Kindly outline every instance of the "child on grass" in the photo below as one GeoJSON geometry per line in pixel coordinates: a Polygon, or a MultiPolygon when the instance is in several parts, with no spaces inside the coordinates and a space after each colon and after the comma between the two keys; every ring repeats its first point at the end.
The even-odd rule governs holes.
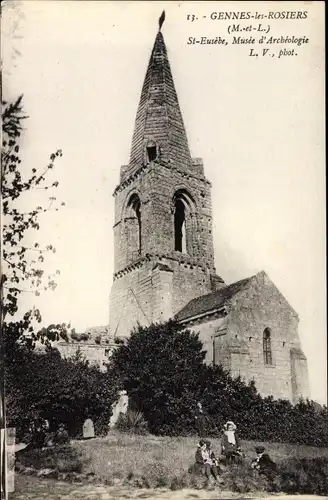
{"type": "Polygon", "coordinates": [[[211,480],[211,478],[214,478],[217,484],[222,484],[223,482],[219,475],[218,466],[218,462],[213,451],[211,449],[211,444],[209,441],[201,440],[200,441],[195,454],[196,465],[195,470],[205,475],[208,480],[211,480]]]}
{"type": "Polygon", "coordinates": [[[221,447],[222,445],[222,453],[226,458],[227,463],[234,462],[237,457],[242,457],[243,455],[240,444],[240,440],[236,431],[237,428],[233,421],[228,421],[224,426],[224,431],[223,433],[221,447]]]}
{"type": "Polygon", "coordinates": [[[264,453],[266,449],[262,446],[257,446],[255,449],[257,456],[252,462],[251,467],[258,471],[260,475],[264,475],[268,480],[273,480],[275,476],[277,471],[277,467],[274,461],[270,457],[268,453],[264,453]]]}

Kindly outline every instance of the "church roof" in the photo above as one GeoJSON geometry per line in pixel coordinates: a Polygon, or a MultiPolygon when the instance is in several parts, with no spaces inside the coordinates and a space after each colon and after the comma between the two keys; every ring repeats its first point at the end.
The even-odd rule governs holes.
{"type": "Polygon", "coordinates": [[[302,359],[306,360],[306,357],[303,351],[300,347],[292,347],[290,350],[290,352],[291,354],[296,356],[302,359]]]}
{"type": "Polygon", "coordinates": [[[192,300],[183,308],[177,313],[176,318],[178,321],[182,321],[192,317],[197,316],[210,311],[223,307],[231,298],[245,287],[250,281],[252,277],[235,282],[216,291],[196,298],[192,300]]]}
{"type": "Polygon", "coordinates": [[[187,167],[191,164],[191,159],[187,137],[169,62],[163,34],[159,31],[156,37],[142,89],[140,100],[137,112],[133,136],[129,167],[131,172],[145,164],[145,155],[147,143],[153,141],[159,148],[160,160],[168,163],[171,159],[178,164],[180,168],[187,167]]]}

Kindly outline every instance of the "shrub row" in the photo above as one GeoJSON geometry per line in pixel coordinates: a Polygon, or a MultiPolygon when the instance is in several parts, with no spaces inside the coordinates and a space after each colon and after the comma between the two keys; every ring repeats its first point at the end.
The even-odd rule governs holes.
{"type": "Polygon", "coordinates": [[[223,425],[227,420],[232,420],[237,424],[241,439],[304,444],[318,446],[328,446],[328,416],[327,407],[322,407],[312,401],[300,401],[296,406],[285,400],[275,400],[271,397],[264,398],[259,395],[253,382],[247,385],[239,378],[234,379],[220,366],[209,366],[205,364],[205,353],[198,336],[170,320],[168,323],[136,328],[126,342],[120,345],[113,355],[111,370],[112,374],[119,375],[122,385],[129,395],[130,407],[142,413],[147,421],[150,433],[161,435],[191,435],[197,432],[196,420],[198,403],[200,402],[207,417],[206,435],[217,435],[221,433],[223,425]]]}

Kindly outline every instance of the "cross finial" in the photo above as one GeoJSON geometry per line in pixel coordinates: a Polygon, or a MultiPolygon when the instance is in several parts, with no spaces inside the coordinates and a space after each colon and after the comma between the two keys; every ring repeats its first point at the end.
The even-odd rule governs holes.
{"type": "Polygon", "coordinates": [[[165,19],[165,11],[164,9],[159,19],[159,31],[160,31],[165,19]]]}

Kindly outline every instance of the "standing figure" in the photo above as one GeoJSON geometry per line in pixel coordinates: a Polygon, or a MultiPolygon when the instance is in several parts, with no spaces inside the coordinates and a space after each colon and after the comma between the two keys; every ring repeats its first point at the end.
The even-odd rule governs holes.
{"type": "Polygon", "coordinates": [[[195,416],[195,424],[197,432],[200,438],[204,438],[214,432],[218,434],[220,433],[214,421],[204,409],[201,403],[198,401],[195,416]]]}
{"type": "Polygon", "coordinates": [[[222,454],[226,457],[226,463],[230,463],[235,461],[236,457],[241,457],[242,453],[239,438],[236,432],[237,428],[233,421],[228,421],[224,426],[224,430],[221,445],[222,450],[222,454]]]}
{"type": "Polygon", "coordinates": [[[199,402],[198,401],[197,405],[195,417],[195,421],[197,432],[200,438],[204,438],[206,436],[208,424],[208,420],[207,416],[206,416],[201,403],[199,402]]]}

